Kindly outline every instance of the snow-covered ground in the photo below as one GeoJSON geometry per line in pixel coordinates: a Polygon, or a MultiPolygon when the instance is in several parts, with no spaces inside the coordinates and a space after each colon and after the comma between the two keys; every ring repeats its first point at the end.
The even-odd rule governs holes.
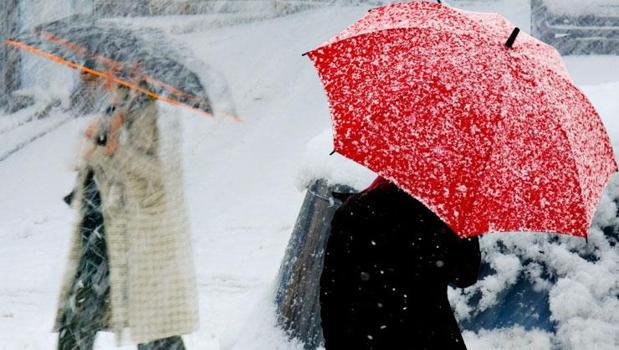
{"type": "MultiPolygon", "coordinates": [[[[330,119],[326,97],[311,63],[300,54],[321,43],[363,15],[367,7],[333,7],[303,12],[288,16],[227,27],[189,26],[188,18],[144,19],[138,25],[162,27],[172,39],[189,50],[190,54],[221,73],[228,83],[240,122],[224,118],[215,120],[164,105],[164,114],[181,114],[185,132],[185,174],[199,284],[201,325],[199,331],[185,338],[189,349],[300,349],[275,328],[272,301],[273,284],[291,231],[303,198],[302,184],[315,174],[327,174],[363,187],[372,176],[353,164],[344,165],[351,171],[332,173],[331,163],[346,163],[328,156],[330,119]]],[[[51,331],[60,279],[64,270],[70,231],[75,215],[61,200],[72,188],[75,175],[71,167],[80,133],[87,120],[68,121],[0,161],[0,275],[0,349],[53,349],[56,337],[51,331]]],[[[618,252],[604,244],[600,232],[592,232],[592,239],[604,255],[596,264],[580,261],[577,255],[561,248],[554,249],[555,263],[566,267],[562,284],[553,290],[553,315],[564,327],[559,329],[560,341],[541,331],[513,328],[490,332],[464,333],[469,349],[550,349],[552,345],[567,349],[592,349],[581,344],[595,344],[595,350],[619,349],[618,252]]],[[[572,75],[600,112],[612,137],[615,150],[619,149],[619,74],[611,70],[619,64],[619,57],[569,57],[565,60],[572,75]]],[[[47,119],[37,120],[18,126],[28,118],[25,114],[0,118],[0,155],[38,134],[37,130],[62,123],[68,115],[56,108],[47,119]]],[[[522,268],[508,252],[498,268],[506,276],[519,272],[522,268]]],[[[609,196],[604,198],[598,220],[613,221],[616,209],[609,196]]],[[[534,237],[524,236],[510,247],[517,252],[529,243],[552,248],[534,237]]],[[[102,333],[97,340],[97,349],[110,349],[114,345],[112,335],[102,333]]],[[[506,286],[509,280],[485,281],[486,291],[506,286]]],[[[491,250],[496,243],[496,235],[489,235],[482,246],[491,250]]],[[[523,18],[518,6],[515,21],[523,18]]]]}

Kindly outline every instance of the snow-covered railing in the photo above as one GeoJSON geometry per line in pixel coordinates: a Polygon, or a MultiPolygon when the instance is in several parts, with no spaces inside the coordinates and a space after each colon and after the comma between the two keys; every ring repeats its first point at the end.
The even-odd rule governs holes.
{"type": "Polygon", "coordinates": [[[598,0],[590,2],[562,1],[552,0],[531,0],[531,31],[533,35],[554,46],[563,55],[604,54],[619,54],[619,2],[612,0],[598,0]]]}
{"type": "Polygon", "coordinates": [[[291,338],[296,338],[303,342],[306,349],[315,349],[323,343],[322,332],[320,320],[319,287],[320,276],[322,271],[324,250],[330,231],[330,222],[341,201],[335,197],[332,193],[350,193],[355,191],[350,187],[345,185],[329,184],[325,179],[317,179],[309,186],[302,206],[292,233],[278,277],[277,290],[275,300],[278,317],[278,321],[291,338]]]}

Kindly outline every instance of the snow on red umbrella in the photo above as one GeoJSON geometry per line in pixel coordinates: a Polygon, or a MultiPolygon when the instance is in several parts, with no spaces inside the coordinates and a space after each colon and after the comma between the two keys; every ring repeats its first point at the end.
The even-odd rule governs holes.
{"type": "Polygon", "coordinates": [[[590,102],[571,80],[559,54],[551,47],[518,30],[500,15],[468,12],[433,3],[414,2],[384,6],[372,10],[363,18],[321,46],[307,53],[317,69],[328,96],[333,119],[335,151],[367,167],[393,182],[424,203],[440,217],[460,236],[473,236],[489,232],[508,232],[523,231],[563,233],[585,237],[603,189],[609,177],[617,168],[610,142],[599,116],[590,102]]]}

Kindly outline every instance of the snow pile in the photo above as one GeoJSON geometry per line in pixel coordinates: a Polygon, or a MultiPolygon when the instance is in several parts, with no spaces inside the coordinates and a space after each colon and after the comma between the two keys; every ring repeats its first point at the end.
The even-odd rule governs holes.
{"type": "Polygon", "coordinates": [[[275,306],[272,302],[273,293],[269,290],[261,296],[260,301],[248,310],[248,316],[245,320],[240,320],[243,333],[240,337],[237,332],[229,332],[222,337],[221,346],[223,349],[236,350],[261,349],[278,350],[304,350],[303,344],[293,339],[289,339],[288,335],[281,329],[276,327],[275,306]]]}
{"type": "Polygon", "coordinates": [[[326,179],[330,183],[348,185],[360,191],[377,176],[377,175],[370,170],[336,153],[329,156],[333,149],[333,134],[331,128],[325,130],[314,138],[309,142],[305,151],[303,162],[303,167],[300,169],[297,187],[304,190],[313,180],[320,178],[326,179]]]}
{"type": "Polygon", "coordinates": [[[463,337],[468,349],[483,349],[504,350],[527,349],[541,350],[542,349],[551,349],[552,343],[550,334],[539,330],[527,331],[520,327],[514,327],[512,328],[500,329],[492,331],[482,330],[477,334],[467,331],[463,332],[463,337]]]}

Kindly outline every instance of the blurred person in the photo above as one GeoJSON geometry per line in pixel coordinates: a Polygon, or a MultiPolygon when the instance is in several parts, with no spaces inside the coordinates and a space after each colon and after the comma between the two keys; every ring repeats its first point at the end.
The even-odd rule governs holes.
{"type": "Polygon", "coordinates": [[[477,280],[481,257],[477,238],[460,238],[442,221],[424,205],[389,181],[379,177],[368,189],[347,199],[336,212],[332,220],[331,234],[326,245],[324,266],[320,282],[320,301],[322,325],[326,350],[357,350],[428,349],[445,350],[466,349],[461,333],[447,298],[447,286],[451,284],[461,288],[474,284],[477,280]]]}
{"type": "Polygon", "coordinates": [[[145,95],[120,86],[113,91],[112,103],[106,110],[105,115],[94,120],[85,133],[86,145],[78,172],[78,185],[71,201],[78,210],[78,222],[73,234],[68,267],[62,288],[55,328],[59,333],[58,349],[92,349],[97,331],[108,330],[115,332],[118,344],[126,342],[126,330],[141,350],[159,349],[174,350],[185,349],[181,335],[193,332],[198,323],[197,294],[191,252],[188,223],[184,209],[180,169],[174,166],[164,167],[160,151],[160,134],[156,101],[145,95]]]}

